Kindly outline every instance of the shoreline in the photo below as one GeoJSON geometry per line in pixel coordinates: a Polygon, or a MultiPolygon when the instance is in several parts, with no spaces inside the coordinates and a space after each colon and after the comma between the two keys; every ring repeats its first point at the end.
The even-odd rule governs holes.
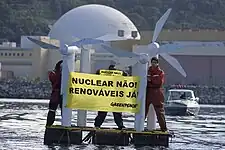
{"type": "MultiPolygon", "coordinates": [[[[0,99],[8,98],[9,99],[34,99],[41,100],[45,99],[45,100],[50,98],[51,90],[51,85],[49,81],[48,80],[44,81],[35,80],[31,80],[24,78],[16,78],[14,79],[1,79],[0,82],[0,99]]],[[[183,86],[177,85],[165,85],[164,87],[164,91],[167,92],[169,89],[178,87],[184,89],[190,89],[194,91],[195,92],[195,96],[199,97],[199,104],[214,105],[225,105],[225,86],[215,86],[195,85],[181,85],[183,86]]],[[[167,97],[167,93],[166,92],[165,94],[165,98],[167,97]]]]}

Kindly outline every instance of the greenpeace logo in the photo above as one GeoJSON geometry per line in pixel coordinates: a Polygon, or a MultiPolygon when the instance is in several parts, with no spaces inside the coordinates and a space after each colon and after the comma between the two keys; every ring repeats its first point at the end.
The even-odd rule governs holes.
{"type": "Polygon", "coordinates": [[[137,108],[138,104],[134,104],[124,103],[120,103],[112,102],[110,105],[113,107],[122,107],[133,108],[137,108]]]}

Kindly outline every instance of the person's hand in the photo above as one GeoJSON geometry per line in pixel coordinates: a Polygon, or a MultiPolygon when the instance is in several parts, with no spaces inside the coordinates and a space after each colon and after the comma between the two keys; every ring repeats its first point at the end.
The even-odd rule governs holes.
{"type": "Polygon", "coordinates": [[[151,80],[150,76],[151,77],[149,74],[147,77],[147,79],[150,83],[151,80]]]}

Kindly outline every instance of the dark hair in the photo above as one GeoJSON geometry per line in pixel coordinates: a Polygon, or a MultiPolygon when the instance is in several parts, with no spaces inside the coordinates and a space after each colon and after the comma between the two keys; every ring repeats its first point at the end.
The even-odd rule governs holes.
{"type": "Polygon", "coordinates": [[[158,64],[159,61],[157,57],[152,57],[151,62],[154,61],[156,61],[158,64]]]}
{"type": "Polygon", "coordinates": [[[116,70],[115,65],[110,65],[108,69],[111,70],[116,70]]]}
{"type": "Polygon", "coordinates": [[[55,66],[55,70],[59,70],[63,61],[61,60],[57,62],[55,66]]]}

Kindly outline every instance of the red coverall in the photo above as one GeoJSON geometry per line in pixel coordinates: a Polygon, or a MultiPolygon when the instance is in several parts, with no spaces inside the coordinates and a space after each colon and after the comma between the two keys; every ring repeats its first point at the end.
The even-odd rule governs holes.
{"type": "Polygon", "coordinates": [[[55,71],[51,71],[49,74],[49,79],[52,85],[52,91],[49,105],[49,109],[54,110],[54,112],[57,108],[59,104],[61,109],[62,100],[60,95],[61,83],[61,71],[59,70],[53,70],[55,71]]]}
{"type": "Polygon", "coordinates": [[[54,123],[55,119],[55,113],[59,105],[61,109],[61,115],[62,113],[62,96],[60,95],[61,83],[61,70],[59,69],[55,69],[55,70],[50,72],[49,75],[49,79],[52,85],[52,91],[49,104],[49,110],[47,118],[47,122],[46,124],[47,126],[51,126],[54,123]]]}
{"type": "Polygon", "coordinates": [[[162,86],[164,82],[164,72],[157,66],[158,67],[154,67],[150,66],[148,72],[148,77],[146,95],[146,101],[145,118],[146,118],[148,113],[150,104],[153,104],[160,127],[162,131],[166,131],[167,130],[165,118],[164,103],[164,99],[163,90],[162,86]]]}

